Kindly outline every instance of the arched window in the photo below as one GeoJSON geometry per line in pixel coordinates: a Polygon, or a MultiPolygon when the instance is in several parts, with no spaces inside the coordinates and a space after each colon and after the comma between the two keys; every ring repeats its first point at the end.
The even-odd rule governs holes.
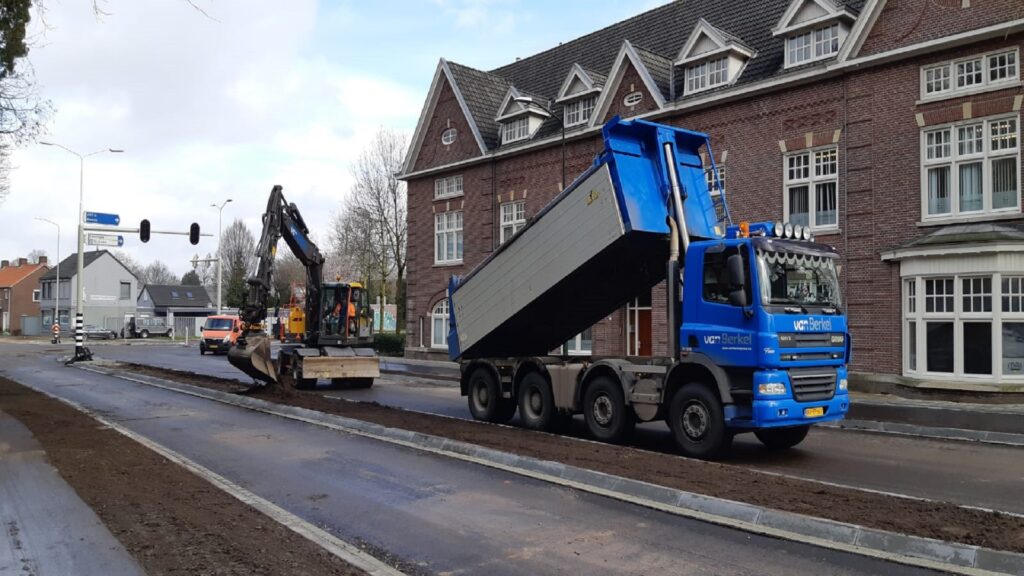
{"type": "Polygon", "coordinates": [[[449,306],[447,298],[443,298],[433,307],[431,315],[432,321],[432,325],[431,348],[447,348],[447,340],[449,316],[449,306]]]}

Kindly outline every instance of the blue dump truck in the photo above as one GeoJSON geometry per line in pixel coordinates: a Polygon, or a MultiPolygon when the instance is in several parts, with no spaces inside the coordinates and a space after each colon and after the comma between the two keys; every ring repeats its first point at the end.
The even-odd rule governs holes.
{"type": "Polygon", "coordinates": [[[451,278],[448,289],[450,316],[449,355],[461,365],[461,390],[475,419],[507,423],[518,410],[523,425],[534,430],[557,430],[581,412],[592,437],[613,442],[625,441],[638,423],[665,419],[680,450],[687,455],[711,459],[727,451],[735,434],[751,432],[768,448],[785,449],[802,442],[812,424],[842,419],[848,410],[847,369],[851,348],[837,274],[838,255],[832,247],[814,242],[807,227],[780,223],[731,223],[724,195],[713,195],[708,189],[700,151],[711,146],[705,134],[639,120],[623,121],[616,118],[603,127],[604,149],[592,166],[467,276],[451,278]],[[568,340],[667,278],[667,357],[572,357],[551,353],[568,340]]]}

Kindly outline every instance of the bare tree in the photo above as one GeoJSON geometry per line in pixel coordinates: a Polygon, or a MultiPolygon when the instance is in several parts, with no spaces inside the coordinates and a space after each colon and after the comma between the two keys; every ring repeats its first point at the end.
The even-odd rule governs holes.
{"type": "MultiPolygon", "coordinates": [[[[203,286],[209,294],[215,297],[216,293],[216,263],[207,261],[208,262],[200,262],[195,266],[194,270],[199,280],[199,285],[203,286]]],[[[209,260],[213,258],[212,254],[207,253],[204,259],[209,260]]]]}
{"type": "Polygon", "coordinates": [[[179,279],[169,268],[166,264],[159,260],[155,260],[143,268],[142,273],[143,277],[141,281],[146,285],[174,285],[178,284],[179,279]]]}
{"type": "Polygon", "coordinates": [[[405,281],[407,241],[407,208],[406,185],[396,177],[401,170],[407,140],[404,135],[389,129],[381,128],[357,160],[352,169],[354,182],[341,213],[335,217],[332,226],[332,243],[335,251],[350,258],[355,268],[365,275],[364,280],[378,282],[378,294],[387,297],[390,280],[394,280],[394,291],[390,298],[398,304],[398,327],[404,327],[405,309],[405,281]]]}
{"type": "Polygon", "coordinates": [[[223,270],[223,276],[227,286],[225,298],[228,306],[235,307],[241,306],[244,302],[246,291],[246,279],[250,271],[255,251],[255,239],[253,234],[241,219],[235,219],[230,226],[225,229],[219,244],[223,270]]]}
{"type": "Polygon", "coordinates": [[[306,276],[305,266],[288,249],[278,252],[272,276],[272,282],[278,303],[282,306],[287,304],[291,296],[291,287],[293,283],[305,286],[306,276]]]}
{"type": "Polygon", "coordinates": [[[144,267],[134,260],[128,253],[121,251],[112,251],[112,255],[127,268],[128,268],[137,279],[140,284],[144,283],[145,272],[144,267]]]}
{"type": "Polygon", "coordinates": [[[39,263],[40,257],[47,257],[47,252],[42,249],[34,249],[28,253],[27,258],[31,264],[35,264],[39,263]]]}

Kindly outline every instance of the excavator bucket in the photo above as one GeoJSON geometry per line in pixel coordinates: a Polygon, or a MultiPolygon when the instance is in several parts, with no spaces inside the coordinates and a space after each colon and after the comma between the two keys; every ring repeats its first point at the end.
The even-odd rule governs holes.
{"type": "Polygon", "coordinates": [[[248,335],[230,348],[228,354],[228,359],[231,364],[251,377],[255,380],[269,384],[277,382],[277,371],[271,356],[270,338],[262,334],[248,335]]]}

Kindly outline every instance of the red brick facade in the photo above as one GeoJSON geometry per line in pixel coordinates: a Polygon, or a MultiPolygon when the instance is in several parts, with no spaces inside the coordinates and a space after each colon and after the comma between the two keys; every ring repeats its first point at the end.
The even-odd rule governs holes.
{"type": "MultiPolygon", "coordinates": [[[[921,66],[998,49],[1017,47],[1024,53],[1024,33],[1017,33],[875,66],[855,67],[799,85],[780,85],[747,98],[694,110],[644,116],[662,122],[709,133],[717,162],[727,170],[727,199],[734,222],[784,219],[784,163],[786,154],[797,150],[834,145],[838,147],[838,232],[818,235],[819,241],[834,245],[842,256],[841,278],[854,345],[853,370],[898,375],[902,370],[902,320],[900,265],[882,261],[882,254],[935,229],[922,223],[922,126],[952,122],[979,117],[1019,111],[1022,90],[1019,84],[1005,89],[921,104],[921,66]]],[[[443,295],[449,274],[464,274],[491,252],[497,241],[497,205],[511,197],[526,199],[527,217],[532,216],[558,192],[560,150],[557,141],[516,156],[499,156],[445,173],[464,175],[465,197],[449,202],[465,206],[465,254],[462,266],[433,267],[433,211],[442,211],[448,201],[432,201],[434,179],[446,174],[413,177],[409,183],[409,345],[418,346],[422,320],[424,346],[430,346],[430,308],[443,295]]],[[[890,0],[867,37],[861,55],[875,54],[900,46],[930,40],[1008,20],[1014,13],[1023,18],[1020,2],[1009,0],[972,0],[970,9],[961,9],[961,0],[890,0]],[[938,4],[956,7],[939,11],[938,4]]],[[[611,99],[609,116],[643,114],[653,102],[636,70],[630,65],[611,99]],[[635,111],[621,109],[623,96],[634,90],[643,90],[644,99],[635,111]]],[[[626,350],[626,319],[622,309],[594,326],[594,354],[623,354],[626,350]]],[[[600,147],[599,134],[592,134],[567,144],[567,172],[569,181],[587,167],[600,147]]],[[[651,318],[654,354],[665,354],[664,284],[653,289],[651,318]]],[[[419,158],[416,167],[433,165],[419,158]]]]}
{"type": "Polygon", "coordinates": [[[428,128],[425,132],[423,142],[416,160],[415,169],[420,170],[435,166],[440,166],[480,156],[480,148],[453,90],[446,78],[442,77],[438,98],[433,114],[427,121],[428,128]],[[453,127],[456,131],[455,141],[449,145],[442,144],[442,132],[453,127]]]}
{"type": "Polygon", "coordinates": [[[643,114],[657,110],[659,106],[646,86],[635,66],[631,63],[627,62],[623,71],[623,75],[615,93],[610,98],[608,110],[604,117],[604,121],[609,120],[617,115],[626,118],[643,114]],[[634,106],[626,106],[625,101],[626,97],[633,93],[638,93],[642,95],[642,99],[634,106]]]}

